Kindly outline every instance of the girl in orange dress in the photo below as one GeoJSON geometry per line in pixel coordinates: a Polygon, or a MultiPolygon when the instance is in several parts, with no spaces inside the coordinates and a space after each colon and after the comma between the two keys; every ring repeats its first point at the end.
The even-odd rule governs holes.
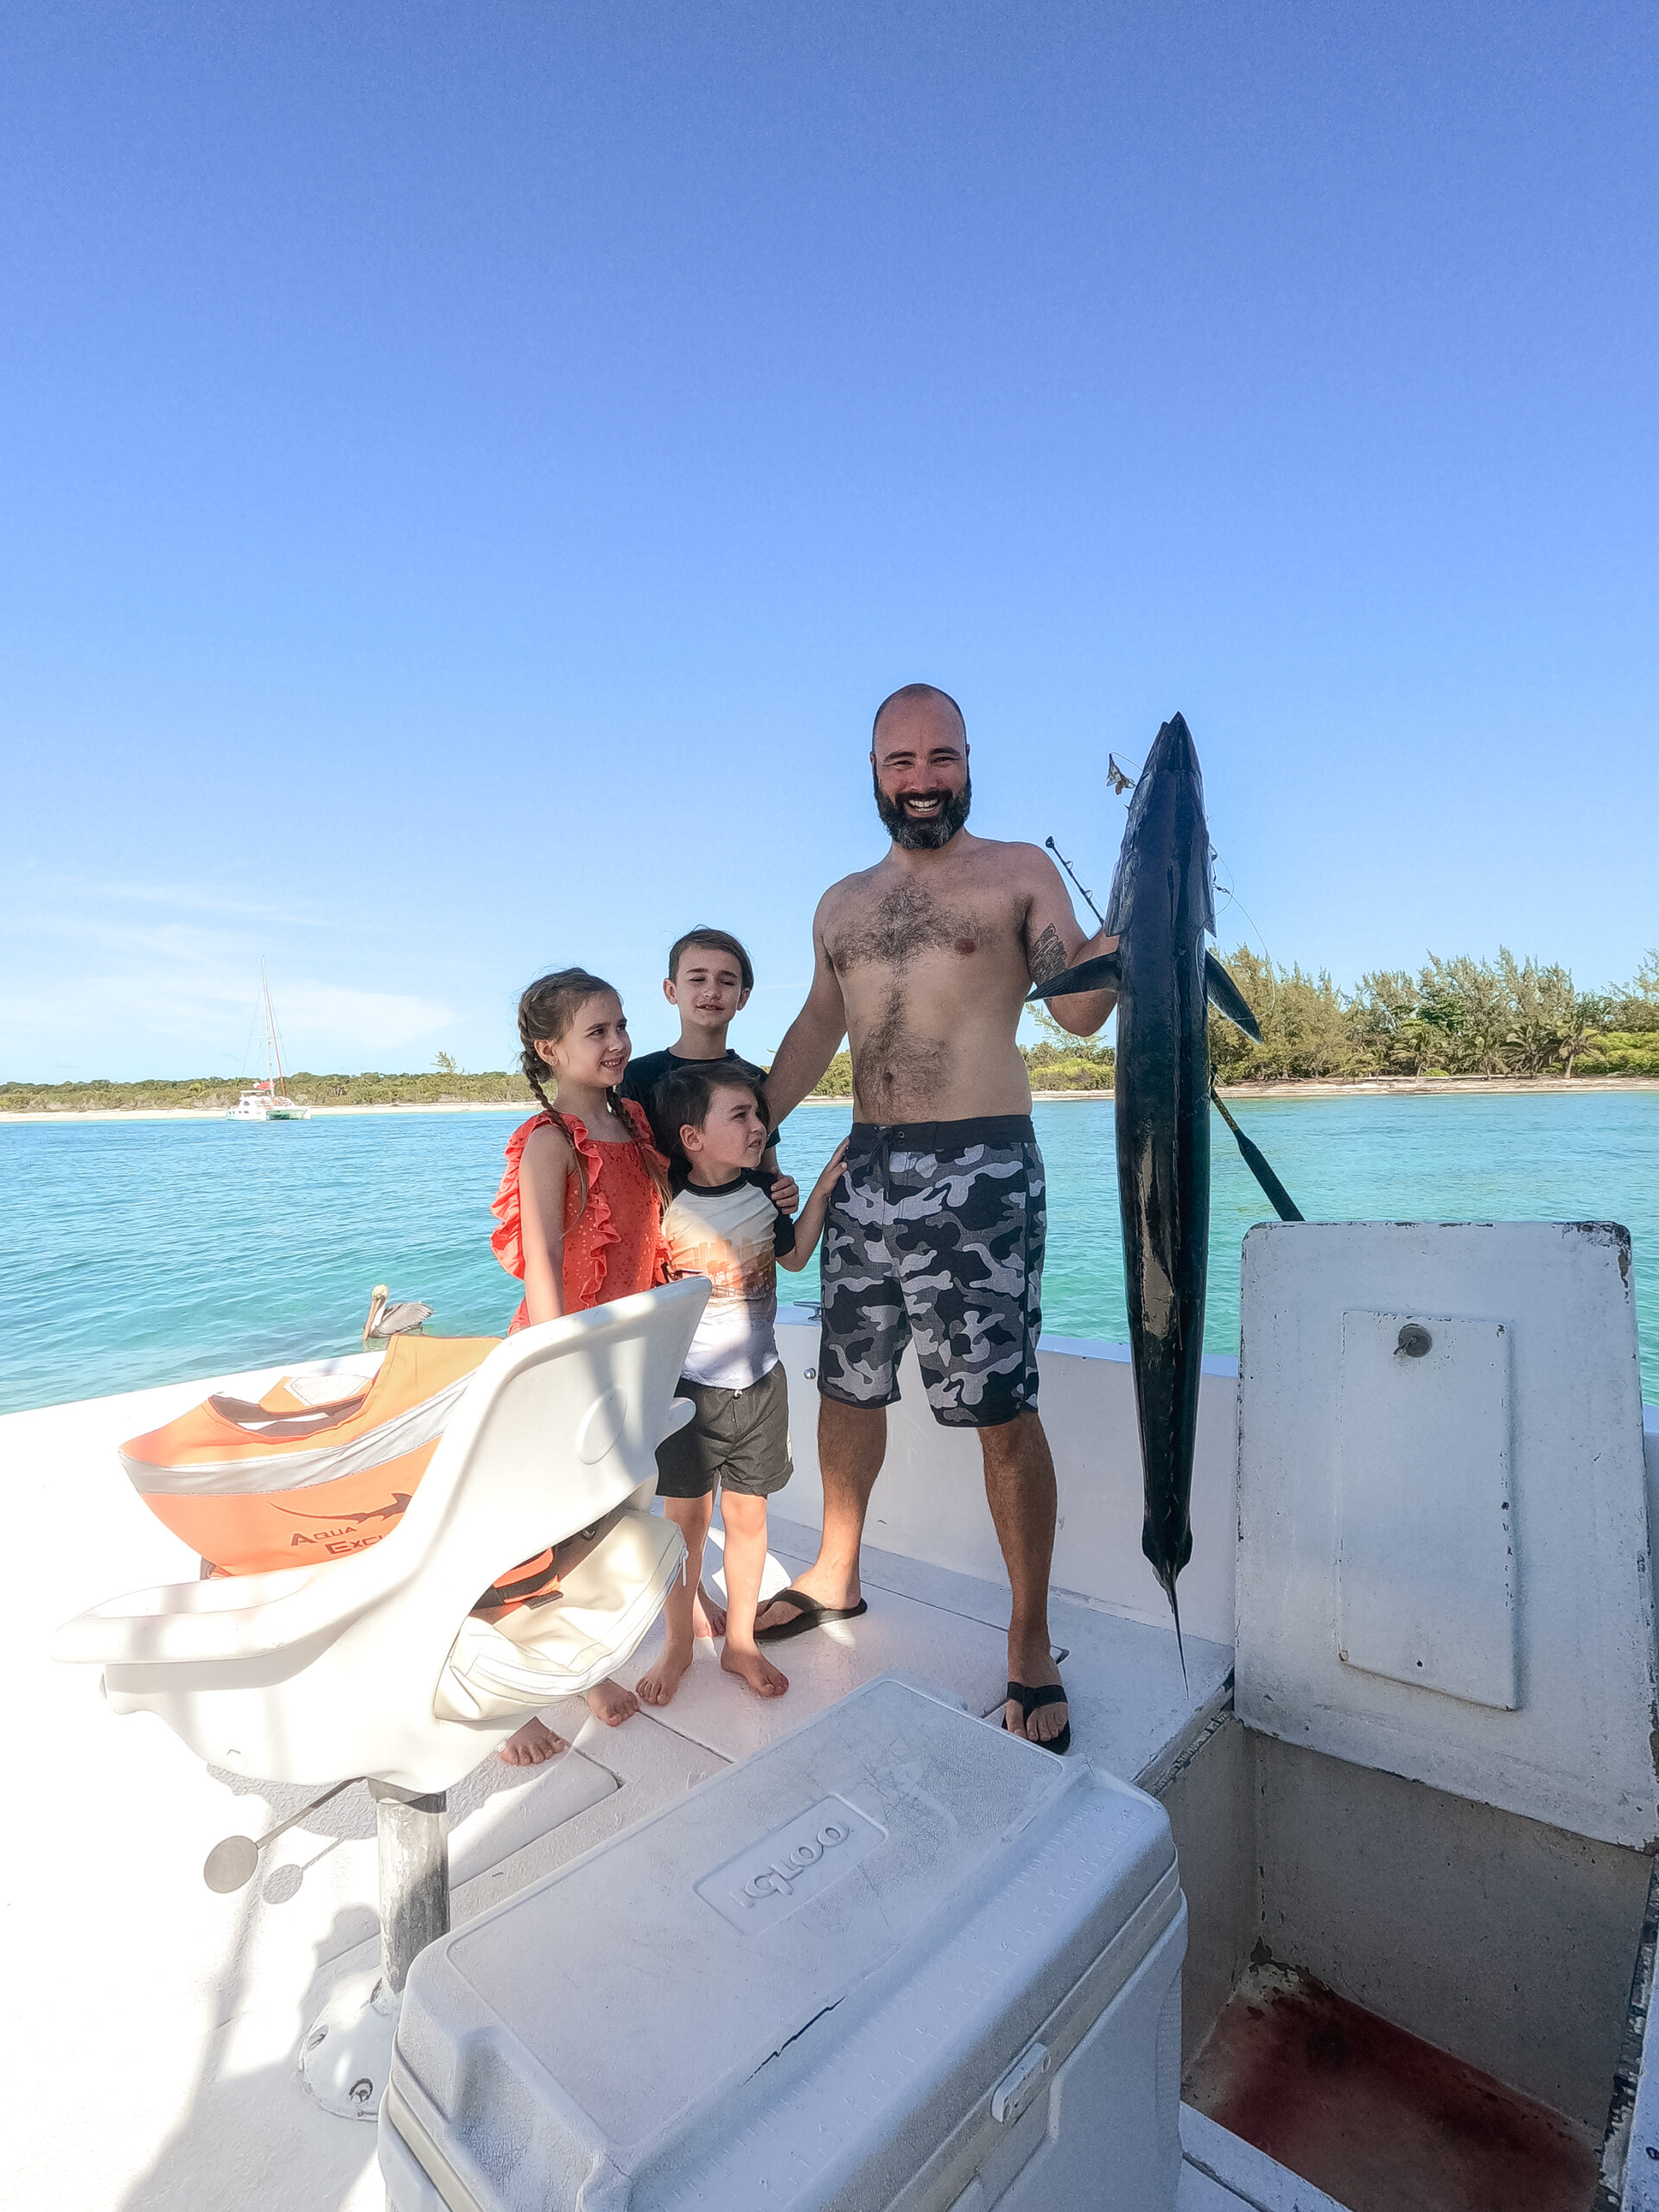
{"type": "MultiPolygon", "coordinates": [[[[611,985],[578,968],[542,976],[522,995],[518,1014],[524,1074],[544,1109],[515,1131],[506,1147],[507,1166],[492,1210],[500,1224],[491,1241],[503,1268],[524,1283],[524,1294],[510,1327],[537,1324],[637,1293],[666,1279],[660,1224],[667,1187],[667,1162],[655,1147],[644,1109],[616,1093],[632,1050],[620,998],[611,985]]],[[[502,1746],[499,1756],[510,1764],[534,1764],[566,1748],[561,1738],[534,1718],[502,1746]]],[[[638,1697],[607,1679],[586,1694],[597,1718],[615,1726],[638,1709],[638,1697]]],[[[537,1561],[515,1572],[512,1594],[519,1594],[519,1575],[533,1581],[537,1561]]]]}

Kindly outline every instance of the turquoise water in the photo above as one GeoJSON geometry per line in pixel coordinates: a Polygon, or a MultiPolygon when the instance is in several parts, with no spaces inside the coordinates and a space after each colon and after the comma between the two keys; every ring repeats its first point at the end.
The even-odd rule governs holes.
{"type": "MultiPolygon", "coordinates": [[[[488,1207],[516,1112],[346,1116],[287,1125],[158,1122],[0,1124],[0,1411],[324,1355],[355,1346],[374,1282],[429,1303],[442,1333],[500,1333],[519,1294],[490,1254],[488,1207]]],[[[1622,1221],[1633,1233],[1644,1398],[1659,1403],[1659,1092],[1264,1099],[1239,1108],[1239,1116],[1310,1218],[1593,1218],[1622,1221]]],[[[1109,1101],[1039,1104],[1034,1113],[1050,1174],[1045,1322],[1055,1332],[1122,1340],[1126,1333],[1109,1101]]],[[[1236,1350],[1239,1245],[1245,1228],[1268,1211],[1220,1123],[1214,1124],[1211,1267],[1205,1341],[1217,1352],[1236,1350]]],[[[805,1189],[849,1123],[844,1109],[800,1109],[785,1129],[782,1157],[805,1189]]],[[[785,1296],[816,1297],[816,1268],[785,1281],[785,1296]]]]}

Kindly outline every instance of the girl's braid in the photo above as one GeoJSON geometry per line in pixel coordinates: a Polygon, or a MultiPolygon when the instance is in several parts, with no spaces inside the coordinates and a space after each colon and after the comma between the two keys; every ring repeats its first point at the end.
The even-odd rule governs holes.
{"type": "MultiPolygon", "coordinates": [[[[568,1032],[582,1005],[588,999],[613,989],[608,983],[581,969],[573,967],[545,975],[531,984],[521,995],[518,1013],[523,1074],[544,1109],[563,1129],[564,1122],[544,1088],[546,1065],[536,1049],[538,1041],[557,1042],[568,1032]]],[[[588,1194],[588,1175],[580,1148],[573,1144],[579,1192],[578,1220],[586,1209],[588,1194]]]]}

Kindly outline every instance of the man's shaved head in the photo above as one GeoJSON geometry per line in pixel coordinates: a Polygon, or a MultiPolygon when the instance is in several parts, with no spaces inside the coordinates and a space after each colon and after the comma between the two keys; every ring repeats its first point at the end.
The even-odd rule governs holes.
{"type": "Polygon", "coordinates": [[[950,695],[938,687],[924,683],[912,683],[899,688],[887,696],[877,709],[872,726],[872,740],[875,737],[883,716],[889,709],[903,702],[927,701],[939,702],[949,708],[955,715],[961,728],[964,741],[966,738],[965,718],[959,705],[950,695]]]}
{"type": "Polygon", "coordinates": [[[907,850],[940,850],[965,823],[971,803],[965,721],[959,705],[949,694],[931,684],[915,682],[893,692],[877,710],[872,731],[871,760],[876,807],[896,846],[907,850]],[[884,717],[890,718],[890,735],[885,742],[880,735],[884,717]],[[951,719],[960,736],[950,733],[951,719]],[[929,712],[909,714],[912,707],[929,712]]]}

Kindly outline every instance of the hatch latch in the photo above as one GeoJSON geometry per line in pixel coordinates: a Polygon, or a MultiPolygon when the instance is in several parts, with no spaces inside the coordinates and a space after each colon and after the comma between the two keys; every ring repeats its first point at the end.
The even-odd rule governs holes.
{"type": "Polygon", "coordinates": [[[1045,2044],[1035,2042],[1030,2045],[993,2090],[990,2104],[991,2119],[999,2125],[1011,2125],[1027,2109],[1050,2072],[1050,2055],[1045,2044]]]}

